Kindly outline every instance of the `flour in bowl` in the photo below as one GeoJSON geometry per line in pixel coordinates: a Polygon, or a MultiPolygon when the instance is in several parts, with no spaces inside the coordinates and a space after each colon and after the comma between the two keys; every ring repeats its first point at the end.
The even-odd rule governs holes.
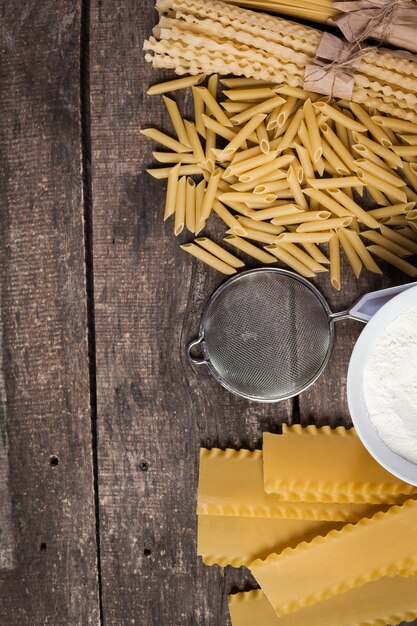
{"type": "Polygon", "coordinates": [[[403,313],[388,325],[372,349],[365,364],[363,381],[364,395],[370,419],[378,431],[381,438],[393,451],[412,462],[417,463],[417,306],[403,313]]]}

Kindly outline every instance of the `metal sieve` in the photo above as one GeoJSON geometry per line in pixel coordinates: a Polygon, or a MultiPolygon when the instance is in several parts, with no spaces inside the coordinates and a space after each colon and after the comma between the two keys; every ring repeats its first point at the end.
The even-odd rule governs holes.
{"type": "Polygon", "coordinates": [[[379,307],[396,293],[411,285],[400,286],[368,294],[349,310],[337,313],[332,313],[324,297],[309,281],[290,271],[270,267],[251,270],[238,274],[219,287],[211,297],[201,321],[199,336],[188,345],[188,357],[194,365],[207,365],[214,377],[228,390],[247,399],[265,402],[275,402],[287,399],[302,392],[315,382],[329,361],[334,341],[334,321],[349,318],[365,322],[372,316],[375,306],[379,307]],[[201,357],[194,355],[198,349],[201,357]]]}

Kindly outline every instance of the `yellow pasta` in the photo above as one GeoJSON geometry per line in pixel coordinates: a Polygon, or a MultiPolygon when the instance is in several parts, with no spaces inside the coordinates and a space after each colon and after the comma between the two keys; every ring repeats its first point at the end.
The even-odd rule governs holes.
{"type": "Polygon", "coordinates": [[[264,114],[258,114],[250,119],[245,125],[235,136],[227,145],[222,152],[224,156],[233,154],[251,134],[259,125],[265,119],[266,115],[264,114]]]}
{"type": "Polygon", "coordinates": [[[244,267],[244,263],[239,258],[227,251],[223,248],[211,240],[205,237],[200,237],[202,238],[197,238],[193,241],[228,265],[232,267],[237,268],[244,267]]]}
{"type": "Polygon", "coordinates": [[[194,154],[197,160],[202,164],[205,160],[205,154],[202,147],[195,124],[185,119],[184,122],[188,138],[189,138],[189,145],[191,146],[193,154],[194,154]]]}
{"type": "Polygon", "coordinates": [[[287,265],[302,276],[308,278],[312,278],[315,276],[315,272],[310,269],[305,265],[297,258],[291,254],[282,247],[278,245],[271,245],[264,247],[267,251],[272,253],[277,259],[281,261],[287,265]]]}
{"type": "Polygon", "coordinates": [[[417,244],[415,244],[402,235],[391,229],[381,224],[380,228],[381,234],[385,237],[409,250],[413,254],[417,254],[417,244]]]}
{"type": "Polygon", "coordinates": [[[400,135],[402,141],[410,145],[417,145],[417,134],[410,134],[406,135],[400,135]]]}
{"type": "Polygon", "coordinates": [[[323,192],[316,189],[308,188],[303,190],[304,194],[308,195],[310,198],[314,198],[320,205],[333,213],[338,217],[346,217],[351,216],[351,211],[345,208],[344,206],[328,196],[323,192]]]}
{"type": "Polygon", "coordinates": [[[206,186],[206,182],[204,179],[196,186],[195,195],[195,215],[196,213],[195,222],[196,220],[195,229],[196,236],[205,226],[205,220],[201,220],[201,209],[203,204],[205,193],[206,186]]]}
{"type": "Polygon", "coordinates": [[[300,213],[304,214],[304,210],[294,204],[290,203],[289,204],[279,205],[267,208],[254,211],[250,211],[250,217],[255,221],[268,219],[285,217],[300,213]]]}
{"type": "Polygon", "coordinates": [[[356,278],[358,278],[361,272],[362,266],[362,262],[357,252],[351,242],[348,238],[344,229],[338,229],[338,238],[340,243],[351,266],[356,278]]]}
{"type": "Polygon", "coordinates": [[[177,191],[175,208],[174,225],[174,233],[176,237],[181,233],[184,228],[185,218],[185,206],[186,184],[186,178],[187,177],[183,176],[178,180],[177,191]]]}
{"type": "Polygon", "coordinates": [[[190,243],[179,246],[184,250],[218,271],[224,274],[229,275],[236,273],[236,269],[223,261],[209,252],[192,243],[190,243]]]}
{"type": "Polygon", "coordinates": [[[192,90],[194,109],[194,114],[195,124],[198,132],[202,137],[206,138],[206,128],[203,121],[202,117],[205,111],[205,107],[204,102],[199,91],[193,87],[192,90]]]}
{"type": "Polygon", "coordinates": [[[185,223],[187,228],[190,232],[195,233],[196,222],[195,221],[195,190],[196,186],[195,181],[191,178],[187,178],[186,181],[185,204],[185,223]]]}
{"type": "Polygon", "coordinates": [[[363,264],[367,270],[378,274],[382,274],[381,270],[375,262],[357,233],[352,230],[347,229],[343,229],[343,232],[350,241],[356,253],[359,257],[363,264]]]}
{"type": "Polygon", "coordinates": [[[239,175],[239,180],[245,183],[253,182],[256,187],[255,181],[259,179],[259,182],[265,182],[263,179],[267,177],[271,177],[271,181],[286,177],[286,172],[280,169],[279,168],[279,162],[277,158],[272,161],[246,171],[243,174],[239,175]]]}
{"type": "Polygon", "coordinates": [[[345,187],[351,187],[362,186],[363,184],[357,177],[351,176],[344,177],[328,179],[307,179],[307,184],[312,187],[316,189],[322,190],[331,189],[339,189],[345,187]]]}
{"type": "Polygon", "coordinates": [[[332,238],[332,233],[323,232],[305,233],[293,233],[289,232],[280,234],[277,238],[277,242],[304,243],[326,243],[332,238]]]}
{"type": "Polygon", "coordinates": [[[363,237],[381,247],[400,257],[404,257],[411,256],[412,253],[406,248],[379,233],[375,231],[363,231],[359,234],[363,237]]]}
{"type": "Polygon", "coordinates": [[[320,130],[323,135],[329,144],[336,153],[345,164],[350,171],[354,171],[354,162],[353,158],[351,154],[333,131],[327,122],[320,124],[320,130]]]}
{"type": "Polygon", "coordinates": [[[345,193],[340,189],[336,190],[328,190],[328,192],[337,203],[345,208],[350,214],[355,216],[359,221],[364,224],[370,228],[379,228],[379,222],[368,212],[367,212],[354,201],[345,193]]]}
{"type": "Polygon", "coordinates": [[[389,129],[398,133],[406,133],[417,134],[417,124],[415,123],[400,119],[380,116],[373,116],[372,119],[376,125],[389,129]]]}
{"type": "Polygon", "coordinates": [[[301,212],[301,211],[291,215],[288,215],[287,213],[280,217],[275,217],[271,220],[273,224],[280,225],[285,225],[287,226],[295,224],[300,224],[306,222],[315,222],[321,220],[326,223],[331,214],[330,212],[326,211],[309,211],[301,212]]]}
{"type": "Polygon", "coordinates": [[[370,185],[367,185],[366,189],[377,204],[384,206],[388,205],[389,201],[380,190],[370,185]]]}
{"type": "Polygon", "coordinates": [[[368,246],[368,250],[373,254],[384,260],[402,271],[408,275],[412,277],[417,277],[417,267],[414,266],[385,248],[378,245],[372,245],[368,246]]]}
{"type": "Polygon", "coordinates": [[[307,99],[304,104],[303,110],[304,114],[304,117],[312,150],[313,162],[317,162],[322,155],[322,144],[321,142],[318,124],[315,116],[311,99],[307,99]]]}
{"type": "Polygon", "coordinates": [[[275,92],[271,88],[265,87],[250,87],[246,88],[234,88],[227,90],[222,91],[226,97],[233,101],[242,101],[249,102],[259,100],[265,100],[276,96],[275,92]]]}
{"type": "Polygon", "coordinates": [[[287,242],[287,243],[281,241],[279,244],[279,248],[289,253],[298,260],[306,267],[310,270],[316,273],[326,272],[329,270],[319,263],[308,254],[302,250],[295,244],[287,242]]]}
{"type": "Polygon", "coordinates": [[[417,156],[417,146],[415,145],[408,145],[406,146],[392,146],[392,148],[391,148],[395,153],[396,154],[401,157],[413,157],[417,156]]]}
{"type": "MultiPolygon", "coordinates": [[[[202,174],[202,169],[200,164],[189,164],[185,165],[180,165],[179,170],[179,175],[191,176],[192,175],[198,175],[202,174]]],[[[170,166],[166,168],[162,168],[148,169],[146,170],[148,174],[157,179],[167,179],[172,169],[170,166]]]]}
{"type": "Polygon", "coordinates": [[[300,125],[303,118],[303,110],[299,109],[295,114],[290,122],[288,127],[283,135],[280,139],[277,149],[281,151],[289,147],[293,141],[299,130],[300,125]]]}
{"type": "Polygon", "coordinates": [[[289,96],[285,102],[280,109],[277,119],[277,126],[282,127],[287,120],[291,114],[294,114],[294,110],[296,107],[298,98],[294,96],[289,96]]]}
{"type": "Polygon", "coordinates": [[[172,164],[176,163],[187,164],[197,164],[197,161],[194,155],[189,153],[163,152],[154,151],[152,154],[156,161],[161,163],[172,164]]]}
{"type": "Polygon", "coordinates": [[[305,179],[314,179],[314,169],[307,149],[303,146],[296,142],[294,142],[294,147],[296,151],[302,168],[304,172],[305,179]]]}
{"type": "Polygon", "coordinates": [[[173,126],[178,138],[179,142],[187,146],[190,146],[190,144],[187,132],[177,104],[175,101],[163,95],[163,99],[172,122],[173,126]]]}
{"type": "MultiPolygon", "coordinates": [[[[248,228],[253,230],[270,233],[276,235],[278,235],[286,229],[283,227],[269,222],[257,221],[254,220],[250,217],[239,216],[237,219],[238,223],[244,228],[248,228]]],[[[236,235],[240,233],[235,232],[236,235]]]]}
{"type": "Polygon", "coordinates": [[[340,291],[341,285],[340,257],[340,250],[339,239],[337,233],[334,233],[329,242],[330,269],[330,281],[332,286],[338,291],[340,291]]]}
{"type": "Polygon", "coordinates": [[[324,160],[325,165],[324,166],[326,171],[333,176],[342,175],[348,175],[350,172],[350,170],[343,162],[338,156],[331,148],[327,142],[322,137],[321,142],[324,160]]]}
{"type": "Polygon", "coordinates": [[[203,100],[207,108],[213,116],[218,122],[224,126],[229,127],[234,126],[219,105],[216,100],[207,88],[201,87],[196,87],[196,89],[203,100]]]}
{"type": "MultiPolygon", "coordinates": [[[[277,158],[277,151],[273,151],[268,154],[263,154],[261,153],[255,156],[236,162],[233,159],[227,170],[228,173],[234,175],[241,176],[241,174],[248,172],[263,165],[268,164],[274,161],[277,169],[279,168],[280,162],[277,158]]],[[[243,180],[240,182],[250,182],[247,180],[243,180]]],[[[259,175],[255,173],[254,178],[255,178],[259,175]]]]}
{"type": "Polygon", "coordinates": [[[229,101],[225,101],[220,103],[227,113],[232,114],[239,113],[243,111],[252,106],[251,103],[239,102],[229,101]]]}
{"type": "Polygon", "coordinates": [[[269,154],[270,150],[270,144],[268,135],[265,124],[262,120],[256,129],[256,136],[262,152],[265,154],[269,154]]]}
{"type": "Polygon", "coordinates": [[[243,88],[263,86],[274,86],[269,81],[265,81],[252,78],[240,77],[224,78],[222,77],[220,81],[223,85],[229,88],[243,88]]]}
{"type": "Polygon", "coordinates": [[[276,195],[267,193],[265,194],[257,194],[237,192],[225,192],[220,195],[219,198],[220,201],[231,201],[238,202],[246,204],[253,202],[266,204],[270,202],[274,202],[276,199],[276,195]]]}
{"type": "Polygon", "coordinates": [[[315,109],[326,114],[326,116],[333,120],[337,123],[353,131],[362,132],[367,132],[367,127],[360,123],[355,121],[334,107],[329,104],[325,102],[320,101],[314,103],[313,106],[315,109]]]}
{"type": "Polygon", "coordinates": [[[185,145],[162,132],[154,128],[148,128],[140,131],[143,135],[162,145],[175,152],[191,152],[191,148],[187,145],[185,145]]]}
{"type": "Polygon", "coordinates": [[[272,255],[258,248],[254,245],[244,239],[237,236],[232,235],[224,238],[226,242],[256,259],[262,263],[267,264],[276,261],[276,258],[272,255]]]}
{"type": "Polygon", "coordinates": [[[221,170],[218,168],[216,168],[210,177],[205,193],[203,203],[201,208],[200,217],[200,221],[206,221],[208,218],[212,209],[213,205],[220,179],[221,174],[221,170]]]}
{"type": "Polygon", "coordinates": [[[393,167],[401,167],[402,163],[401,158],[397,155],[391,150],[374,141],[370,139],[366,136],[355,131],[354,130],[353,135],[354,143],[363,145],[373,152],[379,156],[393,167]]]}
{"type": "Polygon", "coordinates": [[[328,230],[348,227],[351,223],[353,218],[351,217],[344,217],[340,218],[334,218],[321,221],[304,222],[297,227],[296,232],[301,232],[305,233],[312,232],[316,232],[324,230],[328,230]]]}
{"type": "Polygon", "coordinates": [[[232,124],[242,124],[253,118],[255,116],[259,114],[266,114],[271,112],[275,107],[279,105],[284,104],[285,100],[279,96],[275,96],[257,104],[236,115],[231,118],[232,124]]]}
{"type": "MultiPolygon", "coordinates": [[[[287,176],[285,179],[279,180],[275,182],[265,183],[260,184],[254,187],[254,194],[278,193],[285,190],[290,190],[290,196],[293,196],[293,191],[290,186],[287,176]]],[[[294,180],[296,180],[295,172],[293,174],[294,180]]],[[[307,205],[306,204],[304,200],[303,204],[307,205]]],[[[306,206],[302,207],[305,208],[309,208],[306,206]]],[[[297,198],[295,198],[296,202],[297,204],[297,198]]],[[[301,193],[301,187],[300,190],[301,193]]]]}
{"type": "Polygon", "coordinates": [[[403,203],[397,204],[375,209],[368,211],[368,214],[377,219],[389,218],[395,216],[404,214],[410,211],[414,208],[415,204],[413,201],[409,203],[403,203]]]}
{"type": "Polygon", "coordinates": [[[193,76],[187,76],[177,79],[154,85],[148,89],[147,94],[150,95],[160,95],[169,92],[200,84],[205,78],[204,74],[201,73],[193,76]]]}
{"type": "Polygon", "coordinates": [[[406,186],[406,182],[398,176],[386,170],[375,163],[371,161],[364,159],[358,159],[354,161],[358,168],[367,171],[375,177],[382,179],[386,182],[395,187],[402,187],[406,186]]]}
{"type": "Polygon", "coordinates": [[[178,164],[172,168],[168,176],[168,180],[167,187],[165,203],[164,220],[165,220],[175,213],[176,200],[177,196],[177,191],[179,175],[180,164],[178,164]]]}
{"type": "Polygon", "coordinates": [[[213,203],[213,209],[215,213],[219,216],[222,221],[226,223],[229,228],[233,230],[234,234],[241,236],[246,236],[246,231],[243,225],[239,223],[239,222],[233,214],[229,212],[226,208],[219,200],[215,199],[213,203]]]}
{"type": "Polygon", "coordinates": [[[399,202],[407,202],[407,197],[405,192],[397,187],[393,185],[389,182],[378,177],[368,171],[361,169],[357,170],[357,175],[360,181],[368,185],[370,185],[381,191],[390,198],[393,198],[399,202]]]}
{"type": "Polygon", "coordinates": [[[304,242],[302,245],[306,252],[320,264],[330,264],[330,260],[326,257],[317,245],[313,243],[304,242]]]}
{"type": "Polygon", "coordinates": [[[392,145],[392,141],[382,127],[376,124],[375,122],[369,114],[362,106],[356,103],[352,102],[350,104],[350,108],[355,115],[359,120],[366,128],[375,139],[384,146],[388,147],[392,145]]]}
{"type": "MultiPolygon", "coordinates": [[[[276,240],[277,235],[267,232],[259,230],[252,229],[245,226],[246,233],[245,238],[253,240],[259,242],[269,244],[273,244],[276,240]]],[[[231,229],[225,232],[228,234],[235,234],[231,229]]]]}

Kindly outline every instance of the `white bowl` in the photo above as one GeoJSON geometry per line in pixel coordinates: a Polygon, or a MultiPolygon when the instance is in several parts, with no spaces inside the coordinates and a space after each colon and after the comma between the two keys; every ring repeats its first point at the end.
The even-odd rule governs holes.
{"type": "Polygon", "coordinates": [[[363,370],[369,354],[387,326],[401,314],[411,308],[417,306],[417,287],[412,287],[394,297],[377,311],[365,327],[355,345],[350,360],[347,379],[347,394],[350,413],[353,423],[360,438],[371,455],[386,469],[399,478],[417,487],[417,464],[411,462],[390,449],[380,437],[376,428],[370,420],[364,397],[363,386],[363,370]]]}

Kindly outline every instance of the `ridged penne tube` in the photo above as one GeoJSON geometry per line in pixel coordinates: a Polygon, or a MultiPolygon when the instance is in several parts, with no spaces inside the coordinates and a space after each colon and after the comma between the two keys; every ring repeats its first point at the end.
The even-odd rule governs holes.
{"type": "Polygon", "coordinates": [[[412,122],[407,121],[402,119],[394,118],[379,116],[373,116],[372,119],[375,124],[383,128],[387,128],[397,133],[406,133],[417,134],[417,124],[412,122]]]}
{"type": "Polygon", "coordinates": [[[246,204],[253,202],[266,204],[270,202],[274,202],[276,199],[276,195],[268,193],[264,194],[243,193],[235,192],[226,192],[219,195],[219,200],[227,202],[228,201],[238,202],[246,204]]]}
{"type": "Polygon", "coordinates": [[[306,266],[298,259],[291,254],[282,247],[278,245],[270,245],[265,247],[267,251],[272,253],[276,258],[287,265],[292,269],[302,276],[309,278],[313,278],[316,274],[306,266]]]}
{"type": "MultiPolygon", "coordinates": [[[[270,180],[278,180],[286,177],[286,172],[280,169],[279,168],[279,162],[277,158],[272,161],[246,171],[239,175],[239,180],[246,183],[253,182],[258,179],[261,183],[261,179],[273,175],[270,180]]],[[[252,186],[256,186],[255,184],[252,186]]]]}
{"type": "Polygon", "coordinates": [[[332,237],[329,241],[330,272],[330,281],[332,286],[338,291],[340,291],[341,285],[340,257],[340,250],[339,239],[337,233],[334,233],[332,237]]]}
{"type": "Polygon", "coordinates": [[[163,145],[174,152],[184,153],[191,152],[191,147],[185,145],[162,132],[154,128],[148,128],[140,131],[143,135],[162,145],[163,145]]]}
{"type": "Polygon", "coordinates": [[[367,185],[366,189],[367,191],[376,203],[382,206],[386,206],[390,203],[389,201],[381,191],[374,187],[370,185],[367,185]]]}
{"type": "Polygon", "coordinates": [[[370,185],[381,191],[390,198],[393,198],[399,202],[407,202],[407,197],[405,192],[401,189],[393,185],[389,182],[378,177],[368,171],[361,169],[357,170],[357,175],[360,181],[367,185],[370,185]]]}
{"type": "Polygon", "coordinates": [[[346,235],[363,264],[367,270],[377,274],[382,274],[382,272],[378,265],[375,262],[360,238],[358,233],[354,231],[345,228],[342,232],[346,235]]]}
{"type": "Polygon", "coordinates": [[[195,238],[194,242],[215,256],[228,265],[232,267],[237,268],[244,267],[244,262],[234,255],[227,251],[216,243],[209,239],[205,237],[195,238]]]}
{"type": "Polygon", "coordinates": [[[306,188],[302,192],[311,198],[314,198],[319,204],[319,205],[335,214],[338,217],[344,217],[351,216],[351,211],[341,204],[328,196],[320,190],[310,188],[306,188]]]}
{"type": "Polygon", "coordinates": [[[326,123],[320,125],[320,130],[323,135],[329,144],[336,153],[345,164],[350,171],[354,171],[354,160],[351,154],[333,131],[330,126],[326,123]]]}
{"type": "Polygon", "coordinates": [[[343,217],[341,218],[335,218],[324,220],[315,221],[309,222],[303,222],[297,227],[296,232],[304,233],[305,232],[316,232],[324,230],[330,230],[334,229],[345,228],[351,224],[353,217],[343,217]]]}
{"type": "Polygon", "coordinates": [[[381,246],[377,245],[370,245],[367,249],[373,254],[384,260],[398,269],[402,271],[408,275],[412,277],[417,277],[417,267],[409,263],[400,257],[396,255],[387,249],[381,246]]]}
{"type": "Polygon", "coordinates": [[[201,220],[201,209],[203,204],[205,193],[206,186],[206,182],[204,179],[197,184],[195,191],[195,212],[196,216],[195,233],[197,235],[204,228],[205,224],[205,220],[201,220]]]}
{"type": "MultiPolygon", "coordinates": [[[[254,194],[259,195],[271,193],[275,194],[275,193],[286,190],[291,188],[288,180],[288,176],[284,179],[278,180],[274,182],[267,183],[263,183],[255,186],[254,190],[254,194]]],[[[293,193],[291,189],[291,191],[291,195],[293,193]]]]}
{"type": "Polygon", "coordinates": [[[203,73],[192,76],[188,76],[181,78],[154,85],[148,89],[147,94],[150,95],[159,95],[176,90],[183,89],[187,87],[191,87],[200,83],[204,80],[205,76],[203,73]]]}
{"type": "Polygon", "coordinates": [[[402,245],[397,243],[377,232],[372,230],[373,231],[361,231],[361,236],[381,247],[400,257],[407,257],[412,255],[408,248],[403,247],[402,245]]]}
{"type": "Polygon", "coordinates": [[[325,166],[325,171],[326,171],[333,176],[342,175],[348,175],[350,172],[350,170],[343,162],[339,157],[336,152],[334,152],[327,142],[327,141],[321,138],[321,142],[324,160],[325,166]]]}
{"type": "Polygon", "coordinates": [[[396,216],[391,216],[393,217],[383,219],[382,222],[385,225],[390,227],[393,226],[399,226],[404,227],[408,226],[408,221],[406,217],[405,216],[398,215],[396,216]]]}
{"type": "Polygon", "coordinates": [[[279,205],[267,208],[254,211],[250,211],[249,215],[253,220],[257,221],[264,220],[281,217],[292,216],[299,213],[304,213],[303,209],[302,209],[294,204],[290,203],[289,204],[279,205]]]}
{"type": "Polygon", "coordinates": [[[203,122],[202,116],[205,111],[205,105],[200,92],[192,86],[193,103],[194,107],[194,116],[196,128],[198,132],[202,137],[206,138],[206,128],[203,122]]]}
{"type": "MultiPolygon", "coordinates": [[[[277,162],[277,151],[273,151],[268,154],[261,153],[244,160],[238,162],[232,161],[227,171],[231,174],[239,176],[245,172],[250,171],[263,165],[271,163],[273,161],[277,162]]],[[[279,165],[279,161],[276,165],[278,170],[279,165]]],[[[250,181],[244,180],[240,182],[248,182],[250,181]]]]}
{"type": "Polygon", "coordinates": [[[195,88],[203,100],[207,108],[216,120],[221,124],[226,127],[232,127],[233,125],[229,119],[219,105],[216,100],[207,88],[203,87],[197,87],[195,88]]]}
{"type": "Polygon", "coordinates": [[[263,154],[259,146],[254,146],[254,147],[246,149],[241,150],[233,155],[231,162],[231,164],[236,164],[240,162],[263,154]]]}
{"type": "Polygon", "coordinates": [[[209,252],[198,246],[192,243],[189,243],[179,246],[184,250],[193,256],[197,258],[218,271],[224,274],[229,275],[236,273],[236,269],[218,258],[209,252]]]}
{"type": "Polygon", "coordinates": [[[216,168],[210,177],[206,188],[203,203],[201,208],[200,217],[200,221],[206,221],[208,218],[212,209],[213,205],[220,179],[221,173],[220,168],[216,168]]]}
{"type": "Polygon", "coordinates": [[[332,232],[315,232],[313,233],[283,233],[278,235],[276,239],[277,243],[283,242],[298,243],[326,243],[330,240],[332,236],[332,232]]]}
{"type": "Polygon", "coordinates": [[[407,135],[400,135],[401,138],[403,142],[409,145],[417,145],[417,134],[409,134],[407,135]]]}
{"type": "Polygon", "coordinates": [[[317,110],[324,113],[329,118],[333,120],[337,123],[353,131],[362,132],[366,132],[368,127],[352,119],[337,109],[326,102],[318,101],[313,104],[313,107],[317,110]]]}
{"type": "Polygon", "coordinates": [[[242,112],[251,106],[252,106],[251,103],[241,102],[225,101],[220,103],[220,104],[225,110],[225,111],[231,115],[242,112]]]}
{"type": "Polygon", "coordinates": [[[321,264],[329,264],[330,260],[327,258],[316,244],[310,242],[305,242],[301,244],[301,245],[312,258],[321,264]]]}
{"type": "Polygon", "coordinates": [[[256,129],[256,133],[257,139],[261,149],[262,153],[269,154],[270,150],[270,144],[267,129],[266,131],[265,123],[261,122],[256,129]]]}
{"type": "Polygon", "coordinates": [[[313,188],[322,190],[325,189],[337,189],[346,187],[351,188],[349,187],[363,186],[363,184],[357,177],[353,176],[348,176],[344,177],[329,179],[307,179],[307,184],[313,188]]]}
{"type": "Polygon", "coordinates": [[[184,123],[191,148],[193,153],[200,163],[203,163],[205,160],[205,156],[196,127],[194,123],[184,119],[184,123]]]}
{"type": "MultiPolygon", "coordinates": [[[[272,244],[275,242],[277,235],[266,232],[260,230],[256,230],[251,228],[245,227],[246,234],[245,238],[253,240],[259,242],[268,244],[272,244]]],[[[235,234],[231,229],[225,232],[228,234],[235,234]]]]}
{"type": "Polygon", "coordinates": [[[195,205],[195,190],[196,186],[195,181],[191,178],[187,178],[186,181],[185,204],[185,223],[187,228],[190,232],[195,233],[196,222],[195,205]]]}
{"type": "Polygon", "coordinates": [[[287,177],[287,182],[290,189],[297,205],[307,211],[309,207],[303,193],[294,168],[293,164],[291,164],[288,170],[287,177]]]}
{"type": "Polygon", "coordinates": [[[378,143],[370,139],[366,136],[362,134],[353,131],[353,139],[355,144],[362,144],[380,157],[394,168],[402,166],[401,158],[389,149],[378,143]]]}
{"type": "MultiPolygon", "coordinates": [[[[202,169],[200,164],[195,164],[179,165],[179,175],[189,176],[194,175],[202,175],[202,169]]],[[[167,179],[173,167],[165,167],[167,168],[162,168],[146,169],[147,173],[151,175],[153,178],[160,179],[167,179]]]]}
{"type": "Polygon", "coordinates": [[[228,227],[233,230],[234,234],[241,236],[246,236],[246,231],[243,226],[234,216],[233,214],[229,212],[219,200],[215,199],[213,203],[213,210],[228,227]]]}
{"type": "Polygon", "coordinates": [[[395,153],[396,154],[401,157],[413,157],[417,156],[417,146],[415,145],[409,145],[405,146],[392,146],[391,148],[395,153]]]}
{"type": "MultiPolygon", "coordinates": [[[[292,155],[282,155],[276,158],[276,150],[268,155],[263,155],[263,159],[261,161],[261,154],[245,161],[242,161],[235,165],[232,162],[231,169],[234,172],[238,171],[239,179],[242,182],[249,182],[258,178],[262,175],[265,175],[265,170],[259,170],[262,166],[271,164],[270,168],[274,167],[277,174],[278,180],[281,175],[279,170],[286,167],[293,162],[294,158],[292,155]],[[266,157],[271,157],[272,154],[272,159],[266,159],[266,157]],[[242,167],[246,168],[242,171],[242,167]]],[[[271,172],[268,167],[266,171],[271,172]]]]}
{"type": "Polygon", "coordinates": [[[193,154],[187,153],[165,152],[160,152],[156,151],[151,153],[157,162],[168,164],[173,164],[177,163],[182,164],[197,164],[198,162],[193,154]]]}
{"type": "Polygon", "coordinates": [[[412,163],[404,162],[403,165],[403,172],[408,182],[415,189],[413,190],[417,190],[417,169],[416,164],[412,163]]]}
{"type": "Polygon", "coordinates": [[[387,238],[409,250],[412,254],[417,255],[417,244],[415,244],[402,235],[391,229],[381,224],[380,230],[382,235],[387,238]]]}
{"type": "Polygon", "coordinates": [[[304,114],[303,109],[299,109],[295,114],[290,122],[288,127],[283,135],[280,139],[277,149],[280,151],[282,151],[290,146],[299,131],[299,128],[304,114]]]}
{"type": "Polygon", "coordinates": [[[275,107],[268,116],[266,120],[266,127],[267,131],[271,131],[275,129],[278,125],[278,117],[280,113],[282,106],[283,105],[278,105],[280,106],[275,107]]]}
{"type": "Polygon", "coordinates": [[[186,184],[186,177],[182,176],[178,181],[175,207],[174,224],[174,233],[176,237],[183,231],[185,223],[185,206],[186,184]]]}
{"type": "Polygon", "coordinates": [[[276,261],[276,258],[272,255],[260,249],[246,240],[234,235],[232,235],[224,238],[225,241],[231,245],[244,252],[248,255],[256,259],[262,263],[267,264],[276,261]]]}
{"type": "Polygon", "coordinates": [[[172,168],[168,176],[168,180],[167,187],[165,203],[164,216],[164,220],[165,220],[175,213],[176,200],[177,196],[178,181],[179,177],[180,164],[178,164],[172,168]]]}
{"type": "Polygon", "coordinates": [[[259,100],[267,100],[268,98],[275,97],[276,93],[271,89],[267,87],[250,87],[246,88],[233,88],[228,90],[224,90],[223,93],[226,97],[233,101],[240,101],[249,102],[259,100]]]}
{"type": "MultiPolygon", "coordinates": [[[[203,114],[202,117],[203,122],[206,128],[207,129],[211,130],[218,135],[229,141],[233,139],[237,135],[234,131],[228,128],[221,124],[215,119],[203,114]]],[[[222,152],[220,149],[219,153],[215,153],[218,160],[221,156],[222,152]]]]}
{"type": "Polygon", "coordinates": [[[278,127],[282,127],[287,120],[294,112],[295,106],[296,108],[298,98],[294,96],[289,96],[286,101],[281,108],[277,120],[278,127]]]}
{"type": "Polygon", "coordinates": [[[363,519],[355,525],[347,525],[340,530],[331,531],[326,537],[317,537],[311,541],[300,544],[295,548],[289,548],[278,555],[271,555],[264,561],[258,560],[251,564],[250,570],[261,587],[279,617],[346,593],[366,583],[371,583],[382,578],[401,574],[405,575],[415,573],[416,563],[415,551],[410,551],[410,545],[416,525],[417,502],[409,500],[401,506],[394,506],[386,513],[378,513],[371,519],[363,519]],[[362,558],[345,558],[341,567],[344,555],[362,554],[362,558]],[[304,574],[300,580],[300,570],[304,574]]]}
{"type": "Polygon", "coordinates": [[[178,140],[183,144],[191,147],[189,141],[188,135],[181,115],[177,104],[175,101],[163,95],[163,99],[172,122],[175,131],[177,135],[178,140]]]}
{"type": "Polygon", "coordinates": [[[361,207],[345,193],[339,189],[337,190],[329,190],[329,193],[335,201],[339,203],[341,206],[345,207],[350,214],[355,216],[360,222],[371,228],[375,229],[379,228],[379,223],[370,213],[366,211],[361,207]]]}
{"type": "Polygon", "coordinates": [[[239,77],[225,78],[221,77],[220,81],[223,85],[229,88],[242,88],[266,86],[275,86],[268,81],[258,80],[253,78],[239,77]]]}
{"type": "Polygon", "coordinates": [[[404,214],[410,212],[414,208],[415,204],[413,201],[409,203],[402,203],[379,208],[368,211],[368,214],[377,219],[382,219],[404,214]]]}
{"type": "Polygon", "coordinates": [[[211,172],[213,172],[216,166],[216,158],[213,151],[216,147],[216,134],[214,131],[207,129],[206,134],[205,157],[205,161],[207,169],[211,172]]]}
{"type": "Polygon", "coordinates": [[[317,162],[322,155],[322,145],[320,137],[319,129],[317,121],[311,101],[311,99],[307,99],[304,104],[303,108],[303,112],[305,121],[312,150],[313,162],[317,162]]]}
{"type": "Polygon", "coordinates": [[[225,147],[222,152],[224,156],[228,155],[232,155],[252,133],[266,117],[265,114],[259,114],[250,119],[245,125],[225,147]]]}
{"type": "MultiPolygon", "coordinates": [[[[405,217],[407,221],[413,221],[417,220],[417,210],[413,209],[415,210],[410,210],[407,212],[405,217]]],[[[411,205],[416,203],[409,203],[411,205]]]]}
{"type": "Polygon", "coordinates": [[[270,98],[251,107],[232,117],[231,120],[233,124],[243,124],[247,122],[259,114],[268,114],[277,106],[284,104],[285,100],[279,96],[275,96],[270,98]]]}
{"type": "Polygon", "coordinates": [[[392,145],[392,141],[382,127],[376,124],[375,122],[366,110],[360,105],[351,101],[350,108],[354,114],[359,120],[367,129],[374,138],[385,147],[392,145]]]}
{"type": "Polygon", "coordinates": [[[287,252],[302,263],[307,268],[315,273],[327,272],[329,270],[322,265],[321,265],[305,252],[295,245],[297,244],[281,242],[279,244],[279,248],[287,252]]]}
{"type": "MultiPolygon", "coordinates": [[[[237,219],[238,223],[245,229],[249,228],[250,229],[258,231],[265,232],[277,235],[284,231],[284,227],[275,225],[275,224],[269,222],[257,221],[254,220],[250,217],[239,216],[237,219]]],[[[236,235],[240,233],[235,232],[236,235]]]]}
{"type": "Polygon", "coordinates": [[[296,142],[294,142],[294,147],[297,153],[297,155],[304,173],[305,179],[314,179],[314,169],[307,149],[303,146],[296,142]]]}
{"type": "Polygon", "coordinates": [[[346,234],[343,228],[340,228],[337,233],[338,237],[340,243],[351,266],[356,278],[358,279],[360,275],[362,268],[362,262],[357,252],[349,239],[346,234]]]}
{"type": "Polygon", "coordinates": [[[271,220],[273,224],[280,225],[287,225],[300,224],[306,222],[314,222],[319,220],[326,221],[330,217],[331,213],[327,211],[306,211],[302,212],[298,212],[292,215],[286,214],[281,217],[275,217],[271,220]]]}
{"type": "Polygon", "coordinates": [[[408,201],[413,202],[417,202],[417,194],[412,188],[407,186],[403,188],[406,195],[408,201]]]}
{"type": "Polygon", "coordinates": [[[354,161],[358,168],[359,169],[364,170],[376,177],[382,179],[389,184],[398,187],[402,187],[406,186],[406,182],[400,177],[394,174],[390,171],[385,170],[375,163],[366,159],[358,159],[354,161]]]}

